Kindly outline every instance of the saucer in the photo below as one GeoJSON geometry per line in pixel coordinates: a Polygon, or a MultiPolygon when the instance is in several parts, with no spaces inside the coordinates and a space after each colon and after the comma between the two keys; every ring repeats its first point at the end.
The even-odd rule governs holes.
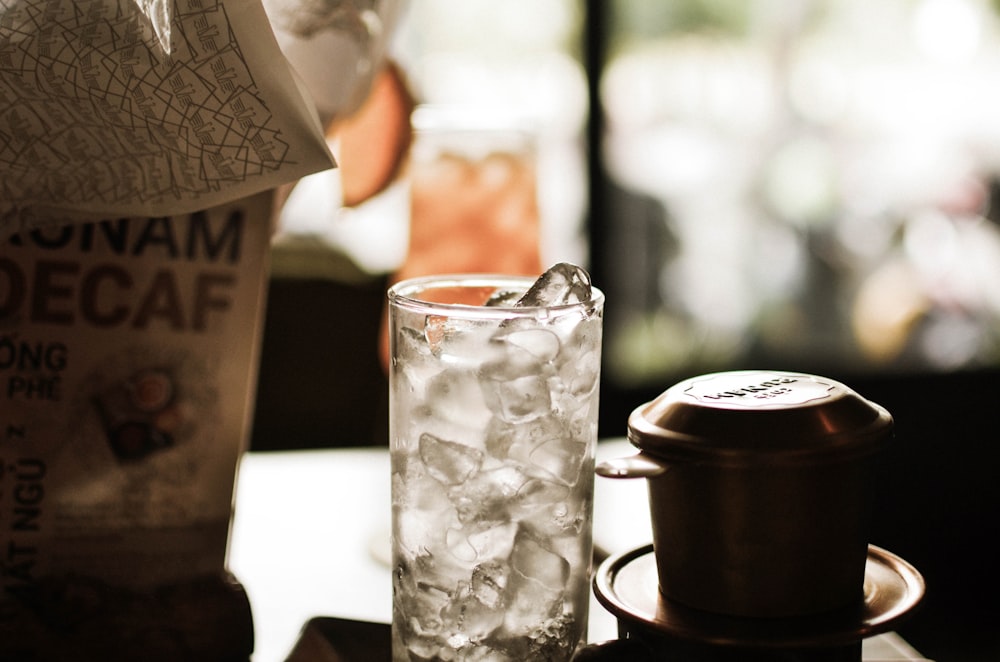
{"type": "Polygon", "coordinates": [[[890,630],[920,602],[925,590],[924,579],[913,566],[890,552],[870,545],[865,572],[863,601],[857,605],[820,614],[788,618],[748,618],[716,614],[688,607],[664,598],[660,595],[652,545],[647,545],[609,558],[599,566],[594,579],[594,589],[597,600],[625,626],[635,625],[672,637],[712,645],[772,648],[803,648],[847,645],[890,630]]]}

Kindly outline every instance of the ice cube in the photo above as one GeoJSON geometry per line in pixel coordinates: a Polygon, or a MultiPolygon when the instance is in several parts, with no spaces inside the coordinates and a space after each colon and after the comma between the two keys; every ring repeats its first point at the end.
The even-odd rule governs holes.
{"type": "Polygon", "coordinates": [[[445,537],[450,557],[466,565],[497,558],[506,558],[510,555],[518,528],[517,524],[510,522],[484,529],[475,527],[452,528],[447,530],[445,537]]]}
{"type": "Polygon", "coordinates": [[[589,402],[590,396],[598,385],[600,373],[600,362],[599,353],[596,349],[578,353],[575,361],[565,363],[559,367],[559,377],[566,393],[581,404],[589,402]]]}
{"type": "Polygon", "coordinates": [[[578,266],[568,263],[557,263],[551,267],[539,277],[518,301],[516,305],[520,307],[541,307],[577,303],[590,300],[592,293],[590,276],[585,270],[578,266]]]}
{"type": "Polygon", "coordinates": [[[512,501],[529,479],[517,466],[505,465],[486,471],[482,471],[464,482],[449,489],[448,495],[458,514],[459,521],[466,526],[472,525],[487,526],[511,520],[509,509],[512,501]]]}
{"type": "Polygon", "coordinates": [[[430,356],[430,347],[424,335],[413,328],[402,326],[395,337],[395,345],[393,353],[393,365],[404,367],[409,364],[425,362],[430,356]]]}
{"type": "MultiPolygon", "coordinates": [[[[499,649],[493,648],[491,642],[483,642],[475,646],[462,650],[461,662],[512,662],[519,658],[512,657],[506,649],[499,649]]],[[[542,657],[536,659],[557,659],[552,657],[542,657]]]]}
{"type": "Polygon", "coordinates": [[[568,485],[575,485],[581,476],[581,468],[588,455],[588,444],[569,438],[551,438],[538,445],[530,452],[529,459],[532,465],[541,469],[568,485]]]}
{"type": "Polygon", "coordinates": [[[562,613],[542,622],[532,629],[522,638],[511,641],[507,651],[509,660],[561,660],[574,658],[573,653],[578,636],[573,633],[576,628],[576,619],[572,613],[562,613]]]}
{"type": "Polygon", "coordinates": [[[414,471],[404,478],[393,474],[393,510],[396,516],[392,518],[394,541],[398,549],[411,551],[415,553],[420,550],[433,549],[443,549],[445,545],[444,535],[447,526],[459,526],[457,513],[439,481],[422,471],[414,471]]]}
{"type": "Polygon", "coordinates": [[[528,329],[506,328],[495,335],[491,345],[503,352],[497,359],[485,362],[479,372],[481,391],[487,407],[502,420],[511,423],[518,423],[532,420],[549,412],[551,403],[549,379],[555,372],[553,360],[559,352],[560,343],[558,337],[547,329],[535,327],[528,329]]]}
{"type": "Polygon", "coordinates": [[[551,398],[545,374],[532,373],[521,375],[507,375],[502,368],[493,372],[486,372],[481,376],[480,383],[486,404],[496,416],[509,423],[522,423],[534,420],[549,413],[551,408],[551,398]]]}
{"type": "Polygon", "coordinates": [[[546,588],[560,593],[564,590],[570,571],[570,565],[563,557],[549,549],[540,538],[527,528],[522,526],[518,530],[514,539],[510,559],[513,577],[521,577],[546,588]]]}
{"type": "Polygon", "coordinates": [[[548,413],[551,407],[550,387],[547,380],[553,373],[553,366],[530,359],[525,355],[519,359],[512,359],[484,364],[479,373],[479,381],[482,396],[487,407],[494,415],[509,423],[519,423],[533,420],[548,413]]]}
{"type": "Polygon", "coordinates": [[[423,335],[430,352],[443,364],[471,368],[479,364],[491,349],[488,345],[493,330],[497,326],[495,321],[487,319],[476,320],[434,315],[427,315],[423,335]]]}
{"type": "Polygon", "coordinates": [[[461,583],[468,580],[471,570],[470,566],[457,564],[444,552],[448,550],[440,550],[423,547],[416,553],[412,553],[407,550],[400,550],[398,557],[397,572],[409,571],[411,577],[407,586],[418,592],[431,591],[442,593],[450,600],[454,595],[461,583]]]}
{"type": "Polygon", "coordinates": [[[454,599],[448,606],[443,615],[446,621],[452,623],[455,631],[448,639],[449,644],[456,648],[478,643],[503,624],[504,618],[504,599],[509,571],[505,562],[492,560],[477,565],[473,570],[470,581],[462,585],[454,599]]]}
{"type": "Polygon", "coordinates": [[[512,459],[521,464],[526,462],[531,450],[546,439],[555,436],[560,437],[565,436],[564,425],[552,413],[547,412],[536,419],[515,423],[508,422],[499,417],[494,417],[487,428],[485,435],[485,447],[490,456],[502,460],[512,459]]]}
{"type": "Polygon", "coordinates": [[[462,369],[447,369],[427,379],[418,387],[411,388],[397,384],[393,394],[394,401],[407,412],[408,416],[395,418],[391,427],[393,447],[399,449],[415,449],[421,435],[426,433],[438,438],[459,442],[471,447],[482,448],[485,427],[493,416],[485,403],[476,373],[462,369]]]}
{"type": "Polygon", "coordinates": [[[512,515],[519,521],[530,521],[535,528],[553,534],[563,533],[565,519],[569,512],[568,498],[570,493],[568,487],[559,483],[539,478],[530,478],[521,488],[512,503],[511,508],[512,515]]]}
{"type": "Polygon", "coordinates": [[[424,633],[415,628],[410,628],[411,633],[406,636],[405,640],[405,644],[410,654],[412,659],[421,660],[426,660],[437,659],[436,655],[440,648],[440,644],[436,636],[424,633]]]}
{"type": "MultiPolygon", "coordinates": [[[[412,420],[396,424],[394,428],[403,428],[399,433],[394,433],[393,438],[401,437],[400,442],[406,442],[407,448],[419,446],[419,439],[424,434],[429,434],[436,438],[460,443],[465,446],[476,449],[483,448],[484,431],[460,421],[455,421],[436,416],[434,411],[427,408],[422,408],[414,412],[412,420]]],[[[397,446],[402,447],[401,443],[397,446]]]]}
{"type": "Polygon", "coordinates": [[[503,352],[502,360],[513,360],[520,364],[529,365],[553,361],[559,355],[560,345],[559,337],[551,330],[541,327],[532,327],[524,328],[515,326],[506,328],[492,337],[492,343],[502,348],[503,352]]]}
{"type": "Polygon", "coordinates": [[[596,393],[599,388],[601,372],[601,354],[600,321],[596,320],[578,324],[574,332],[563,339],[564,347],[574,347],[573,352],[564,352],[553,362],[555,367],[555,377],[550,386],[555,407],[562,412],[571,413],[596,407],[597,400],[596,393]]]}
{"type": "Polygon", "coordinates": [[[479,602],[492,609],[502,609],[504,605],[503,599],[508,580],[509,570],[507,565],[497,560],[493,560],[479,565],[474,569],[470,585],[471,592],[479,602]]]}
{"type": "Polygon", "coordinates": [[[565,585],[570,573],[569,562],[561,556],[551,551],[523,527],[516,537],[510,559],[511,572],[508,585],[507,604],[504,626],[512,634],[526,634],[537,628],[539,624],[558,617],[562,613],[565,585]]]}
{"type": "Polygon", "coordinates": [[[453,332],[449,320],[446,316],[436,315],[429,315],[425,317],[424,337],[431,351],[436,355],[442,342],[446,341],[447,337],[453,332]]]}
{"type": "Polygon", "coordinates": [[[432,357],[430,349],[422,333],[410,328],[402,327],[396,335],[391,369],[398,383],[395,390],[395,396],[413,399],[423,398],[423,385],[428,378],[441,368],[432,357]]]}
{"type": "Polygon", "coordinates": [[[485,432],[484,446],[488,454],[493,458],[501,460],[505,459],[508,455],[509,450],[517,438],[518,433],[523,427],[509,423],[498,417],[494,416],[489,423],[485,432]]]}
{"type": "MultiPolygon", "coordinates": [[[[546,414],[526,423],[506,428],[504,440],[507,450],[507,458],[520,464],[534,475],[555,479],[567,485],[575,485],[579,479],[584,461],[588,458],[589,447],[587,443],[580,440],[588,438],[579,434],[563,420],[556,416],[546,414]]],[[[580,433],[587,432],[587,428],[581,428],[580,433]]]]}
{"type": "Polygon", "coordinates": [[[419,454],[427,469],[428,473],[441,483],[448,485],[458,485],[480,470],[485,453],[477,449],[459,443],[438,438],[433,435],[425,433],[420,436],[419,445],[419,454]]]}
{"type": "Polygon", "coordinates": [[[483,305],[487,307],[511,307],[515,305],[523,293],[517,290],[512,290],[504,288],[498,288],[487,300],[483,305]]]}
{"type": "MultiPolygon", "coordinates": [[[[480,385],[480,379],[476,372],[463,369],[447,369],[429,379],[424,386],[424,405],[411,408],[410,422],[415,431],[428,432],[437,437],[461,442],[474,447],[483,442],[483,431],[488,424],[492,416],[480,385]]],[[[415,437],[412,430],[407,433],[411,438],[415,437]]]]}
{"type": "Polygon", "coordinates": [[[393,573],[393,593],[394,611],[401,616],[400,622],[417,637],[435,637],[441,630],[443,623],[440,615],[447,607],[451,600],[453,592],[446,587],[441,586],[435,577],[433,556],[422,555],[409,559],[400,559],[393,573]]]}

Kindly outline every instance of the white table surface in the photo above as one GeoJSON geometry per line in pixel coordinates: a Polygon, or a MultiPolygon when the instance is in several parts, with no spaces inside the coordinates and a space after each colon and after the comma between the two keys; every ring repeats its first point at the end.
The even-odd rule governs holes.
{"type": "MultiPolygon", "coordinates": [[[[253,662],[281,662],[289,654],[303,625],[312,617],[326,616],[387,623],[391,621],[391,579],[386,557],[389,542],[390,496],[389,456],[386,449],[342,449],[248,453],[240,463],[228,565],[247,590],[253,610],[256,641],[253,662]]],[[[594,529],[595,543],[613,555],[651,542],[645,481],[596,478],[594,529]]],[[[864,660],[919,660],[924,659],[894,633],[864,640],[864,660]]],[[[601,641],[617,637],[616,620],[592,598],[589,640],[601,641]]],[[[623,439],[600,442],[598,460],[630,454],[634,451],[623,439]]]]}

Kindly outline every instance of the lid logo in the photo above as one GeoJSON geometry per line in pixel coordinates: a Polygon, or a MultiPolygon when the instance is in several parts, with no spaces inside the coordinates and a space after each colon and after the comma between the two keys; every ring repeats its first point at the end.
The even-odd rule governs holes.
{"type": "Polygon", "coordinates": [[[760,381],[748,382],[748,374],[727,374],[715,376],[704,381],[694,383],[686,390],[687,394],[701,401],[731,405],[758,406],[780,404],[800,404],[827,396],[832,387],[828,384],[797,375],[774,375],[760,381]]]}
{"type": "Polygon", "coordinates": [[[784,385],[796,383],[799,379],[788,377],[771,379],[755,384],[715,393],[703,393],[700,397],[712,400],[721,400],[725,399],[751,397],[759,399],[767,399],[792,392],[793,390],[784,385]]]}

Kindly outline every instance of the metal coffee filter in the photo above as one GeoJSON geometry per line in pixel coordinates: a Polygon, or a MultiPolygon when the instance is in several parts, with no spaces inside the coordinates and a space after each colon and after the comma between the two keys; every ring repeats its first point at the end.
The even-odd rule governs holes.
{"type": "Polygon", "coordinates": [[[772,371],[735,371],[700,376],[679,383],[634,411],[629,419],[628,440],[641,451],[635,456],[610,461],[597,469],[603,477],[647,477],[660,593],[670,599],[708,612],[751,617],[786,617],[817,613],[857,603],[862,597],[872,495],[872,457],[891,437],[892,419],[887,411],[834,380],[800,373],[772,371]]]}

